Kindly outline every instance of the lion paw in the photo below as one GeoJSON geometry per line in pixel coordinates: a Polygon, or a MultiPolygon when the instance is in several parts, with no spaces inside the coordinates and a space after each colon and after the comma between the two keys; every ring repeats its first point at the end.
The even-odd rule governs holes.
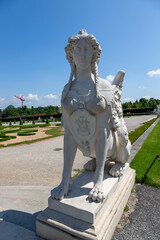
{"type": "Polygon", "coordinates": [[[96,169],[96,160],[94,157],[93,159],[89,161],[84,165],[84,169],[87,171],[95,171],[96,169]]]}
{"type": "Polygon", "coordinates": [[[126,168],[130,165],[127,164],[129,163],[123,164],[118,163],[113,166],[112,167],[109,172],[110,175],[114,177],[119,177],[123,175],[126,168]]]}
{"type": "Polygon", "coordinates": [[[103,193],[102,186],[100,186],[96,184],[95,185],[92,190],[91,190],[89,194],[89,198],[93,199],[91,200],[102,202],[105,198],[105,194],[103,193]]]}
{"type": "Polygon", "coordinates": [[[54,188],[51,192],[51,196],[56,199],[58,200],[62,200],[64,197],[65,196],[67,195],[69,188],[69,184],[63,184],[61,183],[58,187],[54,188]]]}

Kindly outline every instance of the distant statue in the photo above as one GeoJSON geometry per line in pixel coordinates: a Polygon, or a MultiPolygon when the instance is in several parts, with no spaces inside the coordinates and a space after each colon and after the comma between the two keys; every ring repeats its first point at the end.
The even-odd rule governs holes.
{"type": "Polygon", "coordinates": [[[123,114],[121,102],[121,94],[124,75],[124,71],[119,71],[115,77],[112,84],[106,80],[100,78],[98,71],[98,65],[101,52],[100,46],[96,39],[93,35],[89,35],[85,30],[81,30],[78,34],[69,38],[69,44],[65,47],[66,57],[70,64],[71,68],[71,72],[68,84],[66,84],[63,90],[61,102],[62,106],[63,125],[65,129],[64,142],[64,164],[62,181],[60,185],[52,190],[52,197],[61,200],[68,192],[69,186],[72,182],[71,175],[72,168],[77,148],[81,150],[84,156],[88,156],[92,158],[85,166],[85,170],[91,170],[95,171],[94,179],[93,180],[94,184],[93,189],[89,192],[89,196],[92,200],[103,201],[105,197],[103,191],[103,183],[104,169],[106,161],[113,161],[116,163],[111,168],[109,172],[110,175],[116,177],[123,175],[130,154],[131,144],[128,138],[128,132],[123,118],[123,114]]]}

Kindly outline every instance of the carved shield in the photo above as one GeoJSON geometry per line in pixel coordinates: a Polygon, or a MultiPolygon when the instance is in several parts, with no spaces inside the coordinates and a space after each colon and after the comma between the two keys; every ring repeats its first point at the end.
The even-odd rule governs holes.
{"type": "Polygon", "coordinates": [[[94,115],[89,114],[89,112],[84,109],[81,110],[79,109],[72,114],[70,118],[70,127],[73,134],[76,137],[80,140],[87,141],[91,138],[92,138],[95,132],[96,126],[96,119],[94,115]]]}

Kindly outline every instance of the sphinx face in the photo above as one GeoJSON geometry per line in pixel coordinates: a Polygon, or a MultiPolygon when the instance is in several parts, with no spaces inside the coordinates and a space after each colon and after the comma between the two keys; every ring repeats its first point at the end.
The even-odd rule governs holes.
{"type": "Polygon", "coordinates": [[[81,70],[85,70],[90,67],[93,55],[93,49],[91,44],[86,41],[88,40],[84,39],[80,39],[77,43],[77,44],[74,45],[74,48],[72,53],[73,55],[73,59],[76,65],[76,67],[80,69],[81,70]]]}

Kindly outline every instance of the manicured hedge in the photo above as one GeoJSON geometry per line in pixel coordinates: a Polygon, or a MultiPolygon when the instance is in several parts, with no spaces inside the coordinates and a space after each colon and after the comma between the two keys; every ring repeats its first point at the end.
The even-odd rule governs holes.
{"type": "Polygon", "coordinates": [[[0,142],[3,141],[5,141],[16,138],[16,136],[9,136],[3,135],[5,136],[0,135],[0,142]]]}
{"type": "Polygon", "coordinates": [[[35,135],[35,133],[33,132],[20,132],[16,135],[23,136],[35,135]]]}
{"type": "Polygon", "coordinates": [[[22,136],[35,135],[35,132],[39,131],[36,129],[29,129],[27,130],[19,131],[17,134],[17,135],[22,136]]]}

